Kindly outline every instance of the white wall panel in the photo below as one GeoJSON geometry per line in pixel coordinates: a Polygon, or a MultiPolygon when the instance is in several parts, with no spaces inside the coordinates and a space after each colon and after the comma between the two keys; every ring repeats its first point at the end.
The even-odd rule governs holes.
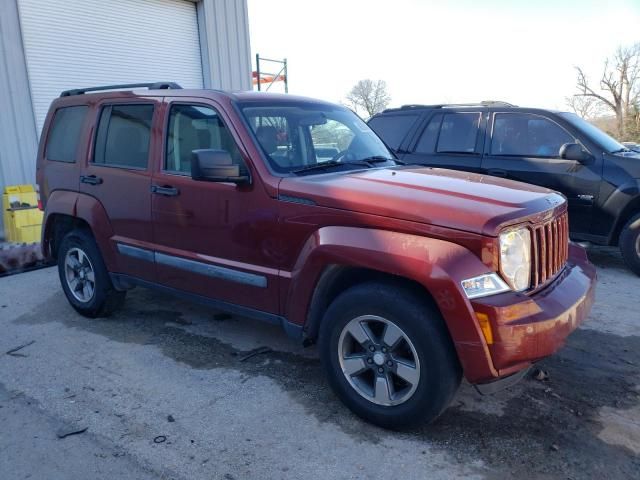
{"type": "Polygon", "coordinates": [[[37,128],[39,133],[51,101],[66,89],[97,85],[161,81],[174,81],[186,88],[202,88],[203,81],[198,24],[195,3],[183,0],[18,0],[23,39],[37,128]]]}

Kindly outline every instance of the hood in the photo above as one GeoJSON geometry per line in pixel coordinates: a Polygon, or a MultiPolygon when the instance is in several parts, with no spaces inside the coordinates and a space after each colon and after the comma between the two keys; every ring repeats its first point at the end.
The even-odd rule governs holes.
{"type": "Polygon", "coordinates": [[[528,220],[535,222],[548,217],[558,208],[566,208],[564,197],[560,194],[544,188],[504,179],[465,172],[425,167],[397,167],[282,178],[279,195],[296,197],[311,200],[322,206],[434,225],[496,237],[502,227],[528,220]]]}
{"type": "Polygon", "coordinates": [[[640,153],[630,151],[632,152],[622,152],[614,154],[606,153],[604,154],[607,161],[615,166],[626,174],[626,176],[637,179],[640,178],[640,153]]]}

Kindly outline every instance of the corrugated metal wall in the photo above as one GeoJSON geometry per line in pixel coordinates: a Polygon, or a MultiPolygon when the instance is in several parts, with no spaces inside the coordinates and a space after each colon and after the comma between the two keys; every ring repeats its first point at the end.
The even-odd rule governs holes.
{"type": "MultiPolygon", "coordinates": [[[[0,0],[0,166],[0,194],[6,185],[28,183],[32,183],[35,176],[35,162],[37,151],[37,140],[35,120],[32,108],[25,58],[23,48],[16,0],[0,0]]],[[[2,215],[0,215],[0,237],[2,237],[2,215]]]]}
{"type": "Polygon", "coordinates": [[[251,65],[247,0],[202,0],[197,4],[200,29],[200,38],[203,57],[203,74],[206,87],[227,90],[251,90],[251,65]]]}
{"type": "MultiPolygon", "coordinates": [[[[17,4],[21,0],[0,0],[0,120],[0,192],[7,185],[34,182],[38,135],[33,109],[17,4]]],[[[197,0],[199,40],[201,45],[203,74],[205,87],[232,90],[251,90],[251,66],[247,0],[197,0]]],[[[48,0],[47,4],[62,3],[66,0],[48,0]]],[[[2,215],[0,215],[0,237],[2,237],[2,215]]]]}

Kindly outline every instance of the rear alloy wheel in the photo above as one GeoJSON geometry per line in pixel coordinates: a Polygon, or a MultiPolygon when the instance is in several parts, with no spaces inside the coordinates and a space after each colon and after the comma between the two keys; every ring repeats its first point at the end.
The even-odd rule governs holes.
{"type": "Polygon", "coordinates": [[[397,429],[432,421],[448,406],[460,383],[461,371],[457,356],[446,326],[437,308],[425,297],[427,293],[405,289],[400,282],[371,282],[354,286],[340,294],[331,304],[325,313],[320,329],[319,342],[320,357],[330,385],[336,394],[354,413],[375,424],[386,428],[397,429]]]}
{"type": "Polygon", "coordinates": [[[619,243],[620,249],[626,264],[632,271],[638,275],[640,275],[640,214],[637,214],[629,220],[622,230],[619,243]]]}
{"type": "Polygon", "coordinates": [[[63,290],[69,302],[77,312],[91,318],[108,316],[123,304],[126,292],[116,291],[113,285],[99,250],[93,237],[89,231],[84,229],[78,229],[68,233],[63,239],[58,250],[58,271],[63,290]]]}
{"type": "Polygon", "coordinates": [[[69,290],[77,300],[83,303],[89,302],[93,297],[95,293],[95,273],[92,265],[87,255],[79,248],[73,248],[68,250],[65,259],[65,277],[69,290]]]}

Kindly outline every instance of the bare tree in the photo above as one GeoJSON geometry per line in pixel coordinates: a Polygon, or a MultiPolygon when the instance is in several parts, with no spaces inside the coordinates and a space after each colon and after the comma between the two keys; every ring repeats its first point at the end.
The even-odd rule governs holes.
{"type": "Polygon", "coordinates": [[[379,80],[375,81],[370,79],[365,79],[359,81],[346,96],[346,100],[351,107],[356,110],[363,110],[370,117],[380,112],[386,108],[390,102],[391,98],[387,90],[387,86],[385,80],[379,80]]]}
{"type": "Polygon", "coordinates": [[[629,115],[632,115],[640,100],[640,42],[628,47],[619,47],[613,58],[605,61],[603,73],[599,82],[598,88],[590,84],[587,76],[580,67],[576,67],[578,96],[594,98],[601,104],[609,108],[615,113],[617,124],[618,133],[620,137],[625,137],[625,125],[629,115]]]}
{"type": "Polygon", "coordinates": [[[580,95],[574,95],[566,98],[566,103],[576,114],[585,119],[590,119],[596,117],[602,110],[602,104],[598,99],[591,97],[580,95]]]}

